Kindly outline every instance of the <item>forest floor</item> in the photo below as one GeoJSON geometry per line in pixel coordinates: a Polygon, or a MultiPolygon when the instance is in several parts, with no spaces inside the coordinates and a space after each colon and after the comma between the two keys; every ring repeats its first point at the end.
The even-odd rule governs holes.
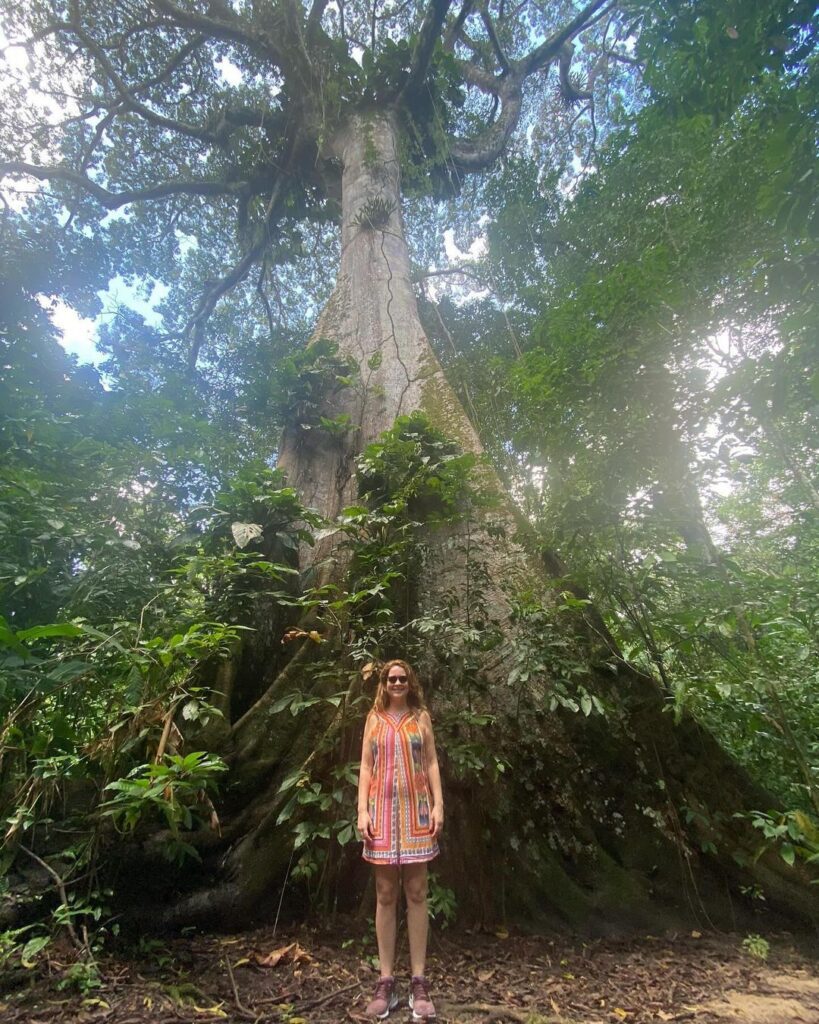
{"type": "MultiPolygon", "coordinates": [[[[769,957],[763,962],[743,948],[741,935],[694,932],[582,941],[568,937],[453,932],[445,930],[431,934],[428,974],[438,1010],[437,1024],[648,1024],[689,1021],[710,1024],[819,1024],[819,956],[786,934],[769,935],[769,957]]],[[[378,976],[372,961],[374,940],[352,924],[348,931],[262,928],[231,936],[198,934],[164,940],[143,939],[138,946],[99,957],[102,986],[74,995],[57,987],[69,960],[53,950],[46,965],[17,976],[17,986],[0,994],[0,1019],[6,1024],[164,1024],[221,1020],[278,1024],[365,1024],[364,1010],[378,976]]],[[[404,1024],[411,1018],[405,1002],[390,1017],[391,1024],[404,1024]]],[[[404,937],[399,960],[407,960],[404,937]]]]}

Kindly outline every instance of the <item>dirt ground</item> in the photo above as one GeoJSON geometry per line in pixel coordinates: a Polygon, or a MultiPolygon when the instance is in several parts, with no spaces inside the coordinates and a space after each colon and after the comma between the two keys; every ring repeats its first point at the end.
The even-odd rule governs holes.
{"type": "MultiPolygon", "coordinates": [[[[438,1024],[619,1024],[692,1021],[707,1024],[819,1024],[819,950],[815,958],[788,935],[770,935],[768,960],[756,959],[742,946],[743,936],[697,932],[586,941],[568,938],[456,932],[433,932],[427,971],[438,1011],[438,1024]]],[[[144,1024],[217,1020],[279,1024],[333,1024],[365,1022],[364,1009],[376,980],[373,937],[337,927],[330,930],[263,928],[233,936],[195,935],[162,941],[153,939],[99,958],[103,986],[75,994],[58,988],[71,959],[52,953],[42,964],[7,982],[0,1000],[0,1019],[6,1024],[103,1024],[144,1024]]],[[[389,1021],[404,1024],[411,1018],[405,1001],[389,1021]]],[[[399,974],[400,994],[405,997],[407,979],[399,974]]],[[[404,943],[398,962],[407,961],[404,943]]]]}

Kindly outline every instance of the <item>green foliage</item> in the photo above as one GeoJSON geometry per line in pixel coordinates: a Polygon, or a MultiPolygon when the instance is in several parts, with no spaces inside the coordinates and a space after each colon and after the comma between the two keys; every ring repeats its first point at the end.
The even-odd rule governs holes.
{"type": "Polygon", "coordinates": [[[517,155],[492,187],[499,207],[490,229],[488,271],[515,303],[517,345],[496,309],[442,307],[459,358],[441,352],[460,382],[498,467],[506,474],[537,530],[547,565],[568,565],[572,601],[592,600],[626,660],[659,679],[676,716],[692,710],[784,805],[813,816],[819,813],[817,781],[816,568],[816,270],[819,258],[815,197],[815,5],[774,1],[762,4],[681,4],[641,8],[640,53],[646,57],[649,92],[644,109],[619,113],[621,123],[596,154],[595,167],[567,197],[537,163],[517,155]]]}
{"type": "Polygon", "coordinates": [[[766,939],[757,934],[751,933],[746,936],[742,941],[742,947],[752,958],[767,961],[770,951],[770,944],[766,939]]]}
{"type": "Polygon", "coordinates": [[[786,863],[792,866],[797,859],[810,863],[819,863],[819,827],[812,817],[799,809],[782,812],[766,812],[758,811],[748,814],[752,825],[760,831],[765,839],[758,855],[771,847],[775,848],[786,863]]]}
{"type": "Polygon", "coordinates": [[[476,456],[461,451],[456,444],[431,426],[423,413],[416,413],[411,416],[399,417],[392,428],[378,441],[368,446],[358,459],[359,491],[371,507],[376,507],[384,514],[406,515],[433,523],[462,516],[468,492],[467,483],[476,464],[476,456]]]}
{"type": "Polygon", "coordinates": [[[139,766],[131,771],[127,777],[112,781],[105,787],[105,791],[115,794],[99,806],[102,814],[110,817],[121,831],[132,832],[141,823],[154,817],[161,817],[173,837],[161,847],[169,860],[181,862],[187,857],[199,858],[197,850],[180,838],[180,829],[190,831],[208,822],[212,813],[212,804],[205,802],[205,796],[217,792],[216,779],[219,773],[226,771],[227,767],[221,759],[205,752],[193,752],[186,755],[165,755],[163,761],[139,766]]]}
{"type": "MultiPolygon", "coordinates": [[[[585,682],[589,682],[590,668],[578,637],[573,637],[555,615],[555,609],[548,607],[532,593],[520,597],[513,607],[513,621],[519,626],[518,639],[515,645],[508,676],[508,684],[520,697],[534,685],[537,692],[543,693],[547,707],[551,711],[561,708],[575,713],[580,712],[587,717],[593,712],[604,714],[604,706],[599,697],[586,688],[585,682]]],[[[587,600],[575,598],[569,591],[561,591],[558,598],[557,610],[568,612],[581,611],[591,603],[587,600]]]]}
{"type": "Polygon", "coordinates": [[[57,989],[63,991],[76,992],[83,996],[87,996],[95,990],[101,988],[103,983],[98,966],[92,961],[77,961],[67,967],[57,984],[57,989]]]}
{"type": "Polygon", "coordinates": [[[455,892],[450,888],[442,884],[436,872],[430,872],[428,876],[428,893],[427,902],[430,915],[434,920],[438,921],[440,927],[445,929],[455,920],[457,913],[457,898],[455,892]]]}
{"type": "Polygon", "coordinates": [[[357,375],[357,365],[349,359],[338,356],[336,344],[321,337],[305,349],[288,356],[283,360],[273,381],[273,401],[283,422],[298,426],[300,430],[325,429],[334,434],[349,424],[325,418],[320,414],[328,399],[341,388],[353,386],[357,375]]]}

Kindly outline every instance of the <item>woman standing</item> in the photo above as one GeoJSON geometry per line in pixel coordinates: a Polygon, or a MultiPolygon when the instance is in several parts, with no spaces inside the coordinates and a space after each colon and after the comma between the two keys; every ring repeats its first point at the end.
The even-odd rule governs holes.
{"type": "Polygon", "coordinates": [[[427,863],[439,854],[437,839],[443,827],[444,813],[440,774],[430,716],[424,704],[422,689],[412,668],[404,660],[391,660],[381,668],[375,699],[365,725],[358,791],[358,828],[364,841],[363,858],[374,865],[377,903],[375,921],[380,967],[380,979],[366,1014],[384,1019],[399,1003],[395,990],[394,966],[398,900],[401,882],[405,892],[412,977],[409,1000],[415,1022],[434,1018],[436,1014],[424,975],[428,929],[427,890],[427,863]]]}

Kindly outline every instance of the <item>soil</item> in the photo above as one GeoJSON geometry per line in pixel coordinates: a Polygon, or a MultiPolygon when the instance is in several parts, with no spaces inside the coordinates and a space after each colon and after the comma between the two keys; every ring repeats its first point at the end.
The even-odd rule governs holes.
{"type": "MultiPolygon", "coordinates": [[[[770,935],[767,961],[750,955],[741,935],[696,932],[583,941],[571,938],[443,931],[432,933],[427,972],[438,1011],[437,1024],[648,1024],[689,1021],[705,1024],[819,1024],[819,975],[817,958],[787,934],[770,935]]],[[[374,941],[356,924],[332,930],[263,928],[232,936],[200,934],[164,940],[150,939],[98,957],[102,986],[80,993],[58,988],[72,959],[67,948],[50,946],[36,966],[8,975],[0,1006],[4,1024],[141,1024],[218,1021],[288,1024],[333,1024],[366,1022],[364,1010],[378,975],[373,963],[374,941]]],[[[411,1018],[405,1003],[389,1017],[392,1024],[405,1024],[411,1018]]],[[[399,963],[407,961],[405,936],[399,943],[399,963]]],[[[400,994],[404,998],[407,978],[399,975],[400,994]]]]}

